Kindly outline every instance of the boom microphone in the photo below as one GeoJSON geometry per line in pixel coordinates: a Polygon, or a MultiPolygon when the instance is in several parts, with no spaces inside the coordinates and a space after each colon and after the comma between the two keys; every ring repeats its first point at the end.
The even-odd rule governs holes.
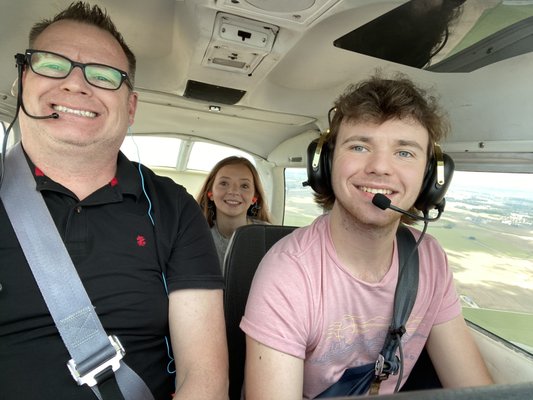
{"type": "Polygon", "coordinates": [[[441,207],[437,208],[438,212],[437,216],[433,218],[429,218],[426,211],[423,217],[412,213],[408,211],[402,209],[391,204],[391,200],[387,197],[381,193],[377,193],[372,199],[372,203],[379,208],[383,210],[390,209],[407,216],[415,220],[427,222],[437,221],[440,217],[444,208],[444,201],[441,207]]]}
{"type": "MultiPolygon", "coordinates": [[[[59,113],[54,112],[49,115],[45,116],[36,116],[28,113],[24,105],[22,97],[23,88],[22,83],[22,74],[23,68],[26,62],[24,55],[19,53],[15,55],[16,62],[16,66],[18,71],[18,74],[16,82],[18,83],[17,104],[17,112],[19,103],[20,107],[27,116],[34,119],[55,119],[59,118],[59,113]]],[[[13,121],[14,122],[18,115],[18,111],[13,121]]],[[[12,95],[14,89],[12,87],[12,95]]]]}
{"type": "Polygon", "coordinates": [[[21,107],[24,113],[29,117],[35,119],[49,119],[49,118],[53,119],[57,119],[59,118],[59,114],[55,112],[52,113],[52,114],[45,116],[37,116],[29,114],[25,108],[24,104],[22,101],[22,97],[20,100],[21,107]]]}

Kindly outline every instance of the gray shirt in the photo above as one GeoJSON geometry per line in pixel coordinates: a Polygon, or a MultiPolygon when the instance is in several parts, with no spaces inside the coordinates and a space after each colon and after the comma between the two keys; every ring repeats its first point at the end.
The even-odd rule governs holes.
{"type": "MultiPolygon", "coordinates": [[[[214,224],[211,228],[211,232],[216,248],[222,272],[224,275],[224,260],[225,256],[231,237],[226,237],[222,235],[218,229],[217,224],[215,219],[214,224]]],[[[247,218],[248,224],[269,224],[268,222],[256,219],[251,218],[247,218]]]]}

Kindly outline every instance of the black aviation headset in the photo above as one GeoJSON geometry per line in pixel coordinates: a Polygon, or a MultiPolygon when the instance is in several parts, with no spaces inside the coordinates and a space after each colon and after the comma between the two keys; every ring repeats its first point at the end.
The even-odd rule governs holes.
{"type": "MultiPolygon", "coordinates": [[[[419,210],[426,214],[431,210],[436,208],[442,212],[445,202],[444,197],[449,186],[454,172],[454,163],[451,157],[443,152],[436,142],[433,147],[432,155],[428,162],[420,193],[414,205],[419,210]]],[[[307,152],[307,172],[308,180],[303,184],[311,187],[317,194],[327,194],[332,192],[331,179],[331,171],[333,144],[327,140],[329,138],[327,133],[314,140],[308,145],[307,152]]],[[[329,115],[336,110],[333,107],[328,114],[329,115]]]]}

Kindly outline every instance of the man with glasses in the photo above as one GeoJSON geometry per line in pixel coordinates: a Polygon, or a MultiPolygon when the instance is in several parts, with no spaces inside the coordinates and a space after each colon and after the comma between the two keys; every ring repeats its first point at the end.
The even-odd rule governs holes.
{"type": "Polygon", "coordinates": [[[87,64],[80,63],[73,61],[62,55],[47,51],[28,49],[25,54],[27,58],[27,62],[34,73],[47,77],[59,79],[63,79],[67,77],[76,66],[81,68],[88,83],[99,88],[111,90],[118,90],[124,81],[132,91],[134,89],[127,73],[116,68],[106,65],[93,63],[87,64]]]}
{"type": "MultiPolygon", "coordinates": [[[[196,202],[183,188],[128,160],[119,150],[129,126],[133,125],[138,96],[134,91],[135,57],[104,10],[78,1],[53,18],[36,24],[31,30],[28,50],[16,56],[20,74],[18,84],[21,144],[38,191],[42,196],[95,310],[107,334],[116,336],[125,350],[124,361],[144,382],[155,399],[211,399],[227,398],[227,352],[222,304],[222,279],[215,249],[207,224],[196,202]]],[[[78,385],[67,368],[67,361],[71,358],[45,303],[1,201],[0,206],[0,256],[2,289],[0,296],[0,391],[2,399],[96,399],[95,395],[86,384],[78,385]]]]}

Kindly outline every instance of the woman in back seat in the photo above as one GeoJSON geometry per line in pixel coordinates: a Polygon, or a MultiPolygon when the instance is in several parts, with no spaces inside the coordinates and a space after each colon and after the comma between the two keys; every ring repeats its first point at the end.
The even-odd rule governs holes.
{"type": "Polygon", "coordinates": [[[271,224],[271,219],[265,197],[263,187],[256,169],[252,163],[244,157],[230,156],[218,162],[214,167],[207,178],[197,198],[199,204],[210,226],[217,250],[221,267],[223,269],[225,253],[230,239],[237,228],[249,224],[271,224]]]}

